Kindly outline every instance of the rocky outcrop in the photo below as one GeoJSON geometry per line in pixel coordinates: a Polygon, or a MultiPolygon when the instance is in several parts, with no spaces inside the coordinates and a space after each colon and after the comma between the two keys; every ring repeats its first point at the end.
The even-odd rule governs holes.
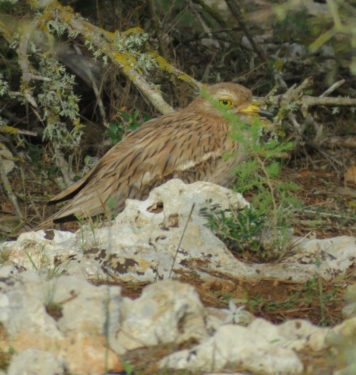
{"type": "Polygon", "coordinates": [[[110,224],[100,228],[87,226],[75,233],[53,230],[23,233],[16,241],[0,244],[0,352],[13,353],[7,370],[8,374],[34,373],[39,374],[96,374],[123,369],[122,356],[130,350],[164,344],[194,342],[188,349],[177,351],[164,357],[159,364],[162,368],[220,371],[231,365],[256,373],[262,371],[267,374],[299,374],[303,372],[303,365],[298,353],[304,350],[319,351],[334,345],[342,338],[352,336],[355,331],[354,302],[351,297],[345,312],[346,321],[332,328],[320,328],[304,320],[293,320],[277,325],[260,318],[256,319],[241,306],[237,307],[231,304],[230,309],[207,308],[203,305],[193,286],[174,280],[182,273],[194,273],[199,279],[218,279],[224,282],[224,278],[251,280],[267,279],[305,281],[315,276],[328,279],[343,273],[356,262],[356,239],[352,237],[339,237],[331,239],[296,239],[291,251],[280,263],[266,264],[246,264],[235,258],[227,248],[207,227],[205,211],[216,207],[242,209],[248,205],[241,195],[213,184],[202,182],[187,185],[178,180],[172,180],[152,191],[146,201],[127,201],[126,209],[110,224]],[[138,281],[151,282],[143,290],[141,296],[135,299],[122,296],[120,287],[112,284],[138,281]]]}

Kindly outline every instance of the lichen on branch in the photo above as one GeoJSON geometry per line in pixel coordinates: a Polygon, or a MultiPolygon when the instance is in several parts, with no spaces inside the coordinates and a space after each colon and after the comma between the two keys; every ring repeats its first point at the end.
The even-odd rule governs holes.
{"type": "Polygon", "coordinates": [[[174,110],[163,98],[160,92],[155,86],[150,83],[146,77],[147,73],[155,69],[159,69],[195,86],[199,86],[198,82],[185,73],[174,67],[162,57],[148,47],[148,34],[138,27],[129,29],[123,32],[118,31],[114,32],[107,31],[92,24],[73,12],[72,8],[54,2],[45,8],[41,17],[42,24],[50,27],[49,31],[54,31],[61,34],[66,31],[68,35],[77,37],[79,34],[84,40],[85,44],[95,57],[103,59],[104,63],[108,58],[115,65],[119,67],[121,71],[146,97],[156,109],[162,113],[167,113],[174,110]]]}

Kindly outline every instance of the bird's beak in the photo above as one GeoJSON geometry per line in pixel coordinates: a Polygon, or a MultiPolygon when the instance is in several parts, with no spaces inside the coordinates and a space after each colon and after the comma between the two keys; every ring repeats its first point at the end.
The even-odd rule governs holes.
{"type": "Polygon", "coordinates": [[[252,102],[252,103],[247,106],[242,108],[238,110],[238,114],[239,113],[250,115],[256,115],[256,114],[262,117],[265,117],[271,119],[273,118],[273,114],[265,110],[261,109],[257,103],[252,102]]]}
{"type": "Polygon", "coordinates": [[[260,115],[258,116],[264,117],[270,120],[272,120],[274,118],[274,114],[271,112],[261,109],[260,109],[258,113],[260,115]]]}
{"type": "Polygon", "coordinates": [[[249,104],[249,105],[242,108],[238,109],[238,113],[250,115],[254,114],[258,114],[260,110],[259,106],[255,103],[254,103],[249,104]]]}

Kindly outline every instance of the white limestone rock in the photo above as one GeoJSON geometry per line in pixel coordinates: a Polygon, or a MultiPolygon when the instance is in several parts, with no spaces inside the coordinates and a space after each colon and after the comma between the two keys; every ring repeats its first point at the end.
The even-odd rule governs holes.
{"type": "Polygon", "coordinates": [[[349,318],[354,317],[356,316],[356,302],[354,302],[349,304],[343,308],[342,313],[345,318],[349,318]]]}
{"type": "Polygon", "coordinates": [[[121,306],[121,323],[118,331],[110,331],[110,344],[118,353],[124,353],[125,351],[147,346],[151,346],[165,343],[182,342],[193,338],[201,340],[207,336],[207,332],[205,320],[206,315],[205,310],[195,290],[192,286],[175,281],[168,280],[155,283],[144,288],[141,296],[135,300],[125,298],[121,306]]]}
{"type": "Polygon", "coordinates": [[[41,271],[45,270],[49,272],[54,271],[59,271],[56,268],[57,260],[65,257],[69,257],[73,260],[80,252],[75,234],[70,232],[54,230],[42,230],[35,232],[28,232],[20,234],[16,241],[10,241],[0,244],[0,253],[6,254],[7,261],[4,264],[15,266],[17,269],[21,269],[37,271],[41,271]]]}
{"type": "Polygon", "coordinates": [[[325,279],[330,280],[339,274],[343,273],[355,263],[356,257],[356,237],[344,236],[340,236],[338,237],[323,239],[303,239],[296,242],[296,246],[292,251],[296,254],[287,258],[288,263],[297,265],[301,268],[305,268],[308,271],[317,271],[317,275],[325,279]]]}
{"type": "Polygon", "coordinates": [[[118,356],[107,345],[107,330],[118,331],[119,317],[119,310],[121,301],[120,288],[113,286],[94,286],[80,276],[55,275],[49,280],[46,274],[40,274],[30,271],[20,273],[5,281],[0,280],[0,323],[4,330],[5,341],[0,340],[0,351],[8,352],[11,348],[22,355],[13,357],[14,364],[10,367],[13,374],[59,374],[68,372],[89,375],[100,373],[104,373],[105,369],[122,369],[118,356]],[[53,372],[46,362],[51,362],[52,357],[65,365],[65,372],[53,372]],[[35,356],[29,362],[37,365],[34,371],[30,365],[28,372],[24,371],[24,365],[31,355],[35,356]]]}
{"type": "Polygon", "coordinates": [[[356,283],[352,283],[354,284],[350,285],[346,288],[345,295],[345,300],[346,304],[342,311],[343,315],[345,318],[349,318],[356,317],[356,283]]]}
{"type": "Polygon", "coordinates": [[[104,261],[104,266],[109,273],[117,275],[122,279],[128,281],[137,280],[152,281],[158,278],[168,278],[171,273],[180,269],[189,269],[189,262],[197,260],[203,264],[222,270],[224,265],[233,262],[243,271],[244,265],[236,260],[221,241],[206,227],[206,219],[200,212],[203,208],[219,205],[222,209],[233,208],[242,208],[248,205],[241,195],[217,185],[205,182],[198,182],[191,184],[184,184],[181,180],[174,179],[153,190],[145,201],[127,200],[125,209],[116,219],[112,226],[100,229],[95,232],[96,247],[106,249],[109,261],[104,261]],[[189,214],[194,203],[195,206],[191,215],[189,214]],[[183,231],[188,220],[188,224],[183,236],[183,231]]]}
{"type": "Polygon", "coordinates": [[[285,348],[291,349],[295,351],[299,351],[303,349],[309,349],[318,351],[326,346],[325,342],[326,338],[330,331],[330,329],[316,326],[304,319],[297,319],[289,320],[279,325],[275,325],[263,319],[255,319],[248,327],[251,332],[258,334],[262,332],[265,337],[270,337],[272,341],[274,336],[279,342],[279,345],[285,348]]]}
{"type": "Polygon", "coordinates": [[[50,282],[53,292],[51,299],[53,303],[61,306],[62,317],[58,320],[57,325],[61,332],[65,334],[71,332],[84,332],[89,335],[104,335],[106,331],[112,329],[117,330],[120,312],[120,305],[122,301],[121,292],[120,288],[115,286],[96,286],[90,283],[83,278],[76,276],[60,276],[50,282]]]}
{"type": "Polygon", "coordinates": [[[301,361],[293,350],[284,346],[284,341],[282,337],[271,323],[267,323],[272,327],[265,327],[265,329],[257,332],[252,328],[233,325],[225,325],[220,327],[214,336],[200,344],[188,350],[183,350],[172,354],[164,358],[160,362],[160,367],[166,369],[186,369],[198,371],[221,371],[227,366],[241,367],[245,370],[253,373],[276,374],[282,374],[286,375],[299,374],[303,372],[303,366],[301,361]]]}
{"type": "Polygon", "coordinates": [[[158,278],[164,279],[180,270],[193,271],[207,277],[214,271],[234,277],[256,280],[265,278],[303,282],[315,276],[329,279],[345,271],[356,262],[356,238],[345,236],[322,240],[296,239],[290,257],[286,256],[280,263],[246,264],[238,260],[214,234],[206,227],[207,221],[201,211],[205,209],[218,206],[223,209],[232,208],[242,208],[248,205],[242,196],[220,186],[206,182],[186,184],[176,178],[153,190],[145,201],[127,200],[126,208],[116,219],[112,225],[98,230],[94,234],[89,230],[85,235],[87,243],[102,250],[106,254],[101,263],[106,272],[126,281],[152,281],[158,278]],[[183,236],[184,227],[189,218],[188,224],[183,236]],[[189,217],[193,203],[195,208],[189,217]]]}
{"type": "MultiPolygon", "coordinates": [[[[264,319],[257,318],[246,327],[228,324],[220,326],[215,334],[194,347],[190,349],[176,352],[167,356],[161,360],[160,367],[166,369],[186,369],[196,371],[222,371],[228,366],[238,367],[253,373],[273,374],[299,374],[303,372],[303,365],[297,354],[301,351],[308,351],[317,352],[323,349],[330,348],[335,351],[345,350],[345,343],[350,343],[356,332],[356,318],[349,319],[332,328],[318,327],[305,320],[300,319],[290,320],[278,325],[273,324],[264,319]]],[[[351,364],[347,369],[352,368],[351,364]]],[[[352,349],[347,346],[347,350],[352,349]]]]}
{"type": "Polygon", "coordinates": [[[211,278],[213,273],[220,273],[222,280],[226,276],[250,280],[271,279],[304,282],[313,277],[328,279],[343,273],[356,262],[356,238],[344,236],[324,240],[308,239],[295,239],[295,243],[290,252],[279,263],[247,264],[239,261],[227,248],[207,227],[207,218],[201,213],[204,209],[218,206],[223,209],[232,208],[242,208],[248,205],[241,195],[217,185],[206,182],[186,184],[179,180],[173,179],[154,189],[145,201],[127,200],[125,210],[119,214],[113,223],[99,229],[84,227],[75,234],[67,232],[53,231],[44,231],[24,233],[15,241],[0,244],[0,252],[5,252],[8,259],[4,264],[14,266],[17,273],[24,269],[40,270],[51,273],[59,271],[74,275],[82,275],[87,278],[104,279],[111,278],[115,280],[152,282],[158,279],[166,279],[173,277],[181,271],[198,273],[202,278],[211,278]]]}
{"type": "Polygon", "coordinates": [[[15,339],[20,336],[25,332],[29,335],[35,334],[39,337],[43,337],[49,339],[61,339],[62,335],[57,328],[56,323],[52,317],[47,314],[45,307],[47,296],[50,291],[47,287],[46,281],[40,276],[33,272],[25,272],[18,278],[9,285],[2,283],[0,284],[2,291],[2,297],[0,300],[0,321],[6,329],[7,333],[11,339],[15,339]]]}
{"type": "Polygon", "coordinates": [[[37,349],[33,349],[29,348],[15,355],[12,359],[10,365],[8,369],[8,375],[63,375],[67,373],[64,364],[63,360],[58,359],[51,353],[37,349]]]}

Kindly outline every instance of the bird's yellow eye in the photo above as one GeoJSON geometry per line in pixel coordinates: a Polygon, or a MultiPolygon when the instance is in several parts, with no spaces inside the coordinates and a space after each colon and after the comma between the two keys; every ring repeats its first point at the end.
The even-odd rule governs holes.
{"type": "Polygon", "coordinates": [[[232,104],[232,100],[230,99],[229,99],[223,98],[225,99],[220,99],[219,102],[221,104],[225,107],[227,108],[231,108],[233,103],[232,104]]]}

